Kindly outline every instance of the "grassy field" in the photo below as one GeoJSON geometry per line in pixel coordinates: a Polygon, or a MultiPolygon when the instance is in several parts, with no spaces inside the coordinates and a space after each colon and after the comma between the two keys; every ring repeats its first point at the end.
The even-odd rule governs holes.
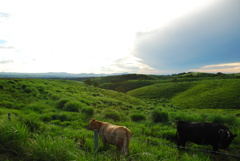
{"type": "MultiPolygon", "coordinates": [[[[125,75],[124,79],[128,79],[126,83],[130,88],[129,81],[134,87],[134,82],[144,82],[140,89],[137,85],[127,93],[118,92],[113,90],[102,89],[98,87],[90,86],[82,82],[65,80],[29,79],[0,79],[0,156],[1,160],[11,161],[20,160],[28,161],[33,160],[39,161],[94,160],[171,160],[194,160],[198,161],[215,160],[239,160],[239,158],[231,155],[240,155],[240,123],[239,114],[240,116],[239,103],[239,79],[231,78],[222,80],[215,77],[207,79],[200,79],[192,81],[187,77],[164,77],[138,75],[134,75],[135,77],[125,75]],[[179,120],[184,120],[198,122],[218,122],[227,125],[233,133],[238,135],[227,150],[220,150],[220,152],[232,154],[228,155],[221,154],[217,155],[204,151],[195,150],[200,149],[211,150],[212,146],[202,146],[191,143],[186,144],[190,149],[183,151],[178,151],[176,147],[175,139],[176,127],[175,123],[179,120]],[[126,157],[118,154],[115,146],[104,147],[100,140],[97,154],[94,153],[93,132],[85,129],[88,122],[93,117],[98,120],[128,127],[132,131],[133,135],[130,144],[130,155],[126,157]],[[212,102],[224,99],[218,106],[211,107],[211,103],[200,100],[206,100],[212,102]],[[209,94],[205,93],[209,90],[209,94]],[[9,118],[7,114],[11,114],[9,118]]],[[[102,81],[102,85],[107,82],[102,81]]]]}
{"type": "Polygon", "coordinates": [[[140,98],[154,99],[159,98],[167,100],[176,106],[182,108],[187,108],[218,109],[218,108],[223,109],[240,109],[240,79],[219,79],[215,80],[206,80],[186,82],[159,83],[149,86],[142,87],[128,92],[129,95],[140,98]]]}

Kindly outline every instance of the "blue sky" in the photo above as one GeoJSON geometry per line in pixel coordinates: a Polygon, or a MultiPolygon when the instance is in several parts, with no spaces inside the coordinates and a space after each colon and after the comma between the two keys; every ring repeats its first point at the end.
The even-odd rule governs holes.
{"type": "Polygon", "coordinates": [[[100,1],[94,0],[90,1],[74,0],[69,1],[65,0],[24,0],[20,1],[16,0],[0,0],[0,72],[57,72],[80,73],[121,73],[126,72],[131,73],[154,74],[170,74],[184,72],[214,72],[233,73],[240,72],[240,0],[169,0],[144,0],[120,1],[104,0],[100,1]]]}

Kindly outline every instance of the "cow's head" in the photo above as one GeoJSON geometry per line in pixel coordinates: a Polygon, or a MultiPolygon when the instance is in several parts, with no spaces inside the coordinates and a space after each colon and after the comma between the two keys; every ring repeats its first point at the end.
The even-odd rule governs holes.
{"type": "Polygon", "coordinates": [[[96,119],[94,118],[90,121],[89,122],[89,123],[86,128],[88,130],[99,130],[99,126],[98,128],[99,124],[98,126],[96,119]]]}
{"type": "Polygon", "coordinates": [[[237,135],[232,134],[229,130],[220,129],[218,132],[218,133],[220,140],[219,144],[222,146],[220,148],[224,149],[228,148],[232,141],[237,135]]]}

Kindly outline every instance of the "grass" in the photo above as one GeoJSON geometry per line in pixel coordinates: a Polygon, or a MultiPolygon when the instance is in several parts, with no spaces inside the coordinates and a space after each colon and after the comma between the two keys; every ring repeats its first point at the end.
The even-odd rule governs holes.
{"type": "Polygon", "coordinates": [[[172,102],[178,106],[186,108],[191,108],[216,109],[240,109],[240,92],[239,94],[240,88],[240,80],[234,79],[230,80],[214,80],[202,81],[192,88],[186,91],[181,93],[173,98],[172,102]]]}
{"type": "Polygon", "coordinates": [[[165,98],[170,99],[177,94],[181,92],[183,92],[191,88],[195,83],[196,82],[183,82],[175,83],[177,82],[174,82],[170,83],[160,83],[144,87],[133,90],[128,92],[129,95],[140,98],[154,99],[155,98],[165,98]]]}
{"type": "Polygon", "coordinates": [[[10,156],[19,157],[19,158],[27,156],[28,151],[30,150],[28,147],[28,143],[29,133],[28,128],[19,122],[14,118],[10,121],[5,117],[4,119],[2,116],[0,123],[0,154],[4,154],[8,156],[10,156]]]}
{"type": "Polygon", "coordinates": [[[185,108],[200,109],[198,108],[205,109],[240,109],[240,92],[239,94],[240,88],[240,79],[221,79],[217,80],[213,79],[214,80],[206,80],[194,82],[180,82],[164,83],[156,84],[136,89],[128,92],[129,95],[140,98],[151,99],[163,99],[159,102],[164,102],[165,99],[171,100],[171,103],[178,107],[185,108]]]}
{"type": "MultiPolygon", "coordinates": [[[[172,78],[168,78],[171,80],[165,79],[166,83],[147,86],[132,91],[127,94],[86,85],[82,82],[62,80],[14,79],[0,79],[0,150],[0,157],[4,160],[9,160],[13,161],[18,160],[80,160],[152,160],[195,160],[199,161],[212,160],[236,160],[238,159],[230,156],[214,156],[210,153],[191,150],[179,152],[176,147],[175,139],[176,129],[176,121],[183,120],[198,122],[218,122],[227,125],[234,134],[240,135],[240,121],[237,115],[240,114],[240,109],[211,108],[207,109],[185,108],[176,105],[184,104],[180,97],[182,95],[189,97],[195,92],[196,95],[204,93],[203,87],[217,91],[220,84],[223,92],[235,98],[237,89],[232,88],[233,85],[238,85],[238,80],[225,80],[226,83],[220,80],[213,80],[215,83],[208,80],[196,82],[171,82],[172,78]],[[130,156],[124,157],[116,152],[116,147],[112,146],[105,148],[99,139],[99,147],[97,155],[94,154],[93,132],[85,129],[89,121],[93,117],[98,120],[112,123],[118,125],[125,126],[131,130],[133,134],[130,144],[130,156]],[[153,121],[154,117],[166,118],[159,121],[153,121]],[[134,94],[129,94],[134,92],[144,97],[137,98],[134,94]],[[11,113],[11,121],[8,120],[8,113],[11,113]],[[161,98],[162,95],[165,99],[161,98]]],[[[225,152],[233,154],[239,154],[239,148],[240,138],[236,137],[230,146],[225,152]]],[[[197,145],[188,142],[187,147],[194,147],[211,150],[211,147],[205,147],[197,145]]],[[[157,81],[156,76],[152,79],[146,81],[157,81]]],[[[133,82],[136,80],[129,80],[133,82]]]]}
{"type": "Polygon", "coordinates": [[[46,160],[51,161],[59,160],[60,161],[72,160],[75,160],[81,157],[81,156],[78,149],[76,144],[71,140],[70,140],[65,137],[55,137],[40,135],[34,137],[37,139],[33,140],[32,141],[32,156],[29,157],[33,160],[40,161],[46,160]]]}
{"type": "Polygon", "coordinates": [[[146,118],[144,114],[140,113],[136,113],[131,115],[131,120],[136,122],[144,120],[146,120],[146,118]]]}
{"type": "Polygon", "coordinates": [[[152,110],[152,118],[153,122],[157,123],[158,122],[168,122],[169,120],[168,113],[167,112],[163,112],[158,110],[154,110],[153,112],[152,110]]]}

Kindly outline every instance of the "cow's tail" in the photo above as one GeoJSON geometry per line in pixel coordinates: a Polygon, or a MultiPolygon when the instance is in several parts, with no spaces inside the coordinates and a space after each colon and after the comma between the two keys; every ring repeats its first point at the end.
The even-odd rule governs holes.
{"type": "Polygon", "coordinates": [[[126,133],[126,137],[124,141],[123,147],[123,151],[124,155],[128,155],[129,153],[129,149],[130,139],[132,135],[132,133],[131,132],[127,130],[126,133]]]}

